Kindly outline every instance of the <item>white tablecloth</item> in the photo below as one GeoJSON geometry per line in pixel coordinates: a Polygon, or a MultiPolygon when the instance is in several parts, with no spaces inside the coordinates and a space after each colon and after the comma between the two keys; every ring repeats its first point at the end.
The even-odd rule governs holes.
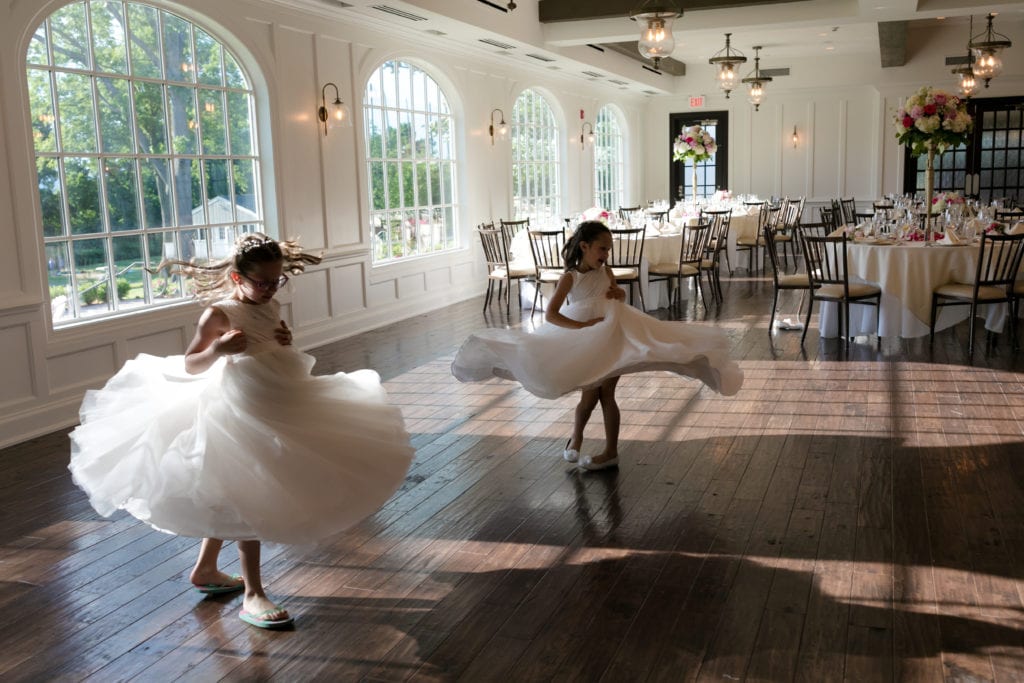
{"type": "MultiPolygon", "coordinates": [[[[866,282],[880,286],[882,293],[877,333],[883,337],[919,337],[928,335],[932,292],[935,288],[950,282],[974,283],[979,252],[979,245],[926,247],[922,241],[893,245],[851,244],[846,245],[851,282],[866,282]]],[[[853,335],[876,334],[874,306],[850,305],[850,330],[853,335]]],[[[1005,325],[1007,309],[1005,303],[979,307],[979,313],[985,317],[986,329],[1000,333],[1005,325]]],[[[939,308],[936,329],[944,329],[963,321],[969,314],[969,306],[948,306],[939,308]]],[[[837,304],[821,303],[821,337],[838,337],[837,304]]]]}

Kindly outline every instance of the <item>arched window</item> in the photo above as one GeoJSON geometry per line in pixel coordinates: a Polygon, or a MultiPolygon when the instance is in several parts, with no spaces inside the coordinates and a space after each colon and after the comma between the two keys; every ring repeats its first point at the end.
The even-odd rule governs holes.
{"type": "Polygon", "coordinates": [[[513,157],[512,175],[513,183],[513,211],[515,219],[530,218],[535,222],[560,221],[559,148],[559,132],[551,107],[541,94],[528,88],[520,94],[513,107],[511,130],[513,157]]]}
{"type": "Polygon", "coordinates": [[[605,106],[599,112],[596,120],[594,154],[594,170],[595,206],[603,207],[613,211],[624,204],[625,168],[625,158],[624,139],[618,116],[610,106],[605,106]]]}
{"type": "Polygon", "coordinates": [[[58,325],[183,300],[189,283],[164,271],[153,276],[145,271],[165,258],[221,258],[229,254],[238,233],[264,230],[252,87],[233,55],[210,34],[182,17],[144,4],[114,0],[83,0],[59,8],[38,27],[27,51],[27,70],[44,244],[54,325],[58,325]]]}
{"type": "Polygon", "coordinates": [[[453,117],[446,97],[437,82],[420,68],[402,61],[387,61],[369,77],[364,94],[365,148],[367,152],[367,170],[374,263],[384,263],[411,256],[429,254],[456,248],[458,244],[455,183],[456,171],[453,117]]]}

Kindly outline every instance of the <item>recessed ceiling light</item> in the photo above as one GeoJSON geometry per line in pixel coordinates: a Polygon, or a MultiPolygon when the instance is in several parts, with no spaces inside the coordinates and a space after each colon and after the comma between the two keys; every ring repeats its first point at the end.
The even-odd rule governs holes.
{"type": "Polygon", "coordinates": [[[939,16],[935,18],[940,21],[944,20],[947,18],[944,16],[939,16]]]}
{"type": "Polygon", "coordinates": [[[828,51],[834,51],[835,49],[835,45],[830,42],[826,42],[824,45],[825,50],[828,51]]]}
{"type": "Polygon", "coordinates": [[[825,37],[829,34],[826,32],[821,32],[817,34],[820,37],[825,37]]]}

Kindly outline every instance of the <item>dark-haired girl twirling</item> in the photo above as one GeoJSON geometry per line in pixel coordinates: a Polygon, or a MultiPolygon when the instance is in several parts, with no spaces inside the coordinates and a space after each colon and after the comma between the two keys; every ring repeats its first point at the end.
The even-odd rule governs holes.
{"type": "Polygon", "coordinates": [[[452,364],[452,374],[461,381],[482,381],[495,376],[519,381],[526,390],[542,398],[556,398],[579,388],[583,392],[576,408],[573,432],[562,454],[565,459],[588,471],[618,466],[619,411],[614,394],[620,375],[653,370],[665,370],[698,379],[720,394],[734,395],[744,381],[741,369],[727,356],[728,340],[722,331],[655,319],[623,303],[626,293],[617,285],[607,262],[613,245],[610,229],[599,221],[582,222],[563,250],[566,268],[546,309],[547,324],[531,334],[521,330],[490,329],[469,337],[459,350],[452,364]],[[606,439],[605,451],[595,456],[580,456],[584,429],[597,404],[601,403],[606,439]]]}

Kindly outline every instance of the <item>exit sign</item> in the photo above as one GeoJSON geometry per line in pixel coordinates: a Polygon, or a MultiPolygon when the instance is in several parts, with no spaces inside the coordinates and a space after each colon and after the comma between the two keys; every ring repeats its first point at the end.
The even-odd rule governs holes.
{"type": "Polygon", "coordinates": [[[689,106],[694,109],[699,108],[703,108],[705,105],[705,98],[702,94],[698,96],[689,96],[689,106]]]}

